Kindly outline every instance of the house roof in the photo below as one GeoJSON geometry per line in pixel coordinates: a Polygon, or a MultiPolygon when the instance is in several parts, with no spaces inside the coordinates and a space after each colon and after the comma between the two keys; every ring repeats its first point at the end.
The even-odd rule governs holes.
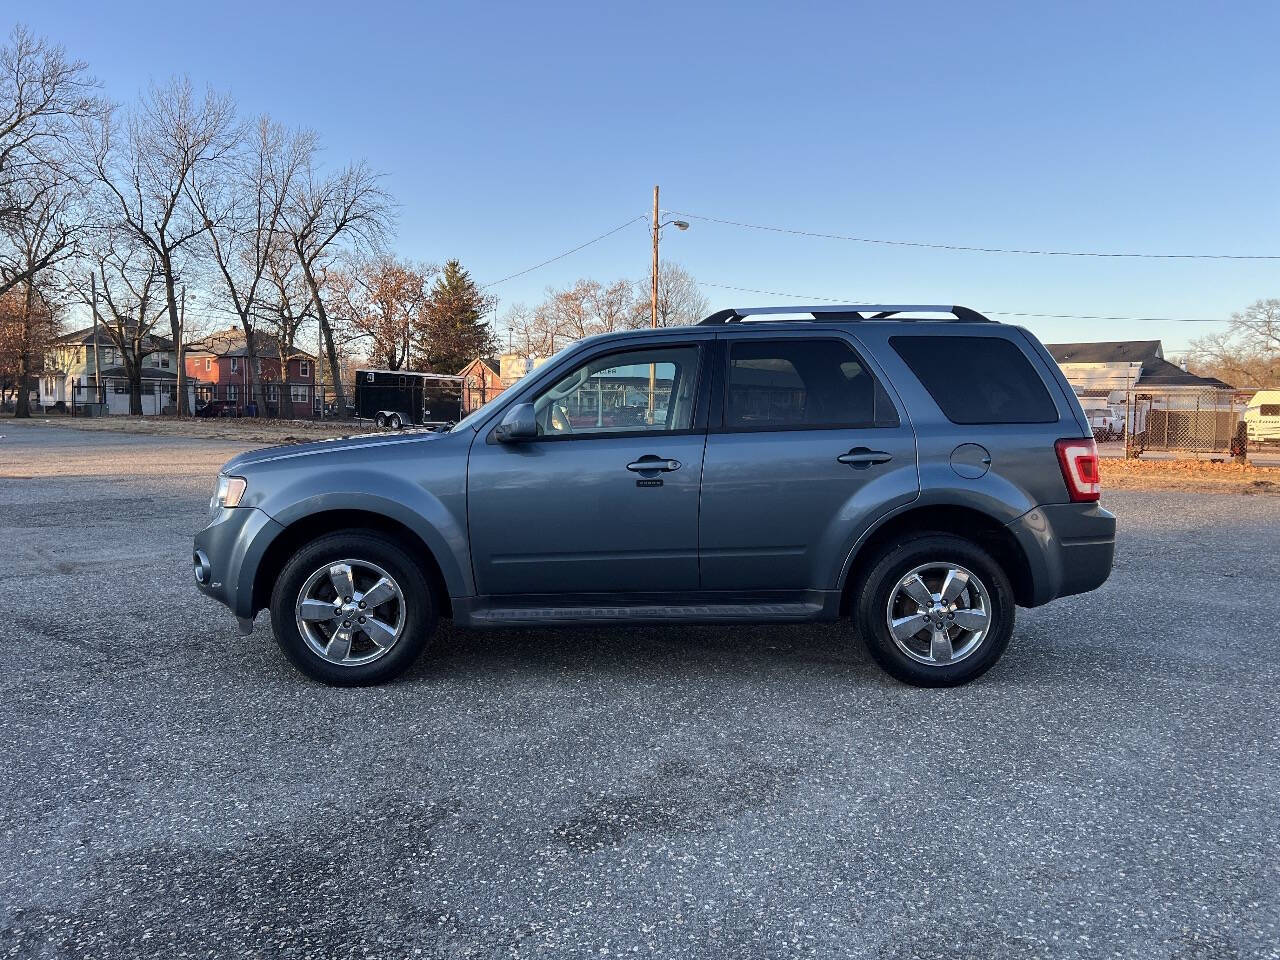
{"type": "Polygon", "coordinates": [[[1045,344],[1046,348],[1058,363],[1116,363],[1139,362],[1144,363],[1148,360],[1163,359],[1162,344],[1160,340],[1146,340],[1142,341],[1124,341],[1045,344]]]}
{"type": "MultiPolygon", "coordinates": [[[[61,345],[92,345],[94,341],[94,327],[90,326],[72,331],[57,338],[54,342],[61,345]]],[[[172,346],[172,340],[153,332],[149,332],[144,339],[151,341],[153,348],[160,350],[170,350],[172,346]]],[[[97,343],[101,346],[114,346],[114,341],[106,329],[104,324],[99,324],[97,328],[97,343]]]]}
{"type": "MultiPolygon", "coordinates": [[[[242,357],[247,355],[246,337],[242,329],[233,327],[215,332],[204,338],[187,344],[185,351],[188,355],[205,354],[221,357],[242,357]]],[[[279,358],[279,346],[276,340],[264,331],[254,330],[254,344],[258,358],[279,358]]],[[[313,360],[311,353],[295,348],[289,359],[313,360]]]]}
{"type": "Polygon", "coordinates": [[[472,367],[477,363],[484,365],[495,376],[499,376],[500,362],[497,358],[491,357],[477,357],[466,364],[458,374],[459,376],[463,375],[472,367]]]}
{"type": "MultiPolygon", "coordinates": [[[[1046,348],[1060,365],[1085,364],[1140,364],[1140,368],[1134,386],[1179,387],[1198,387],[1206,389],[1235,389],[1221,380],[1197,376],[1164,359],[1161,340],[1082,343],[1046,344],[1046,348]]],[[[1080,380],[1072,379],[1078,391],[1087,385],[1080,380]]]]}

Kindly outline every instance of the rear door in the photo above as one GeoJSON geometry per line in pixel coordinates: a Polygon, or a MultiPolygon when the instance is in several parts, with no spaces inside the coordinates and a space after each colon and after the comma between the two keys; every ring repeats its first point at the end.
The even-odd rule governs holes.
{"type": "Polygon", "coordinates": [[[834,589],[842,566],[856,538],[880,516],[918,496],[919,486],[914,435],[901,407],[852,341],[835,332],[742,331],[721,335],[715,393],[704,463],[700,519],[701,583],[705,589],[744,590],[834,589]]]}

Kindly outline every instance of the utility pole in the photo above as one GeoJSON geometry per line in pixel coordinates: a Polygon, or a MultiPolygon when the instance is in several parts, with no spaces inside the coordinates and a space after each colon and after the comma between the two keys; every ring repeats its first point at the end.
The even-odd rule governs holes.
{"type": "MultiPolygon", "coordinates": [[[[659,212],[659,186],[655,184],[653,194],[652,235],[651,307],[651,328],[656,330],[658,323],[659,237],[660,233],[659,212]]],[[[656,364],[650,363],[647,411],[647,421],[652,425],[655,411],[656,374],[656,364]]]]}
{"type": "Polygon", "coordinates": [[[653,194],[652,237],[651,311],[651,327],[656,329],[658,325],[658,287],[659,265],[659,233],[660,229],[659,216],[659,186],[655,184],[653,194]]]}
{"type": "Polygon", "coordinates": [[[98,318],[96,274],[91,272],[91,291],[93,322],[94,379],[95,385],[95,395],[94,404],[101,403],[104,399],[101,392],[98,334],[98,318]]]}
{"type": "MultiPolygon", "coordinates": [[[[174,399],[175,409],[175,416],[180,415],[185,405],[184,397],[185,387],[185,366],[183,348],[183,340],[185,332],[185,305],[186,301],[185,284],[183,284],[180,289],[178,336],[177,341],[174,345],[176,368],[176,379],[175,383],[177,394],[174,399]]],[[[189,415],[195,411],[188,410],[189,415]]]]}
{"type": "Polygon", "coordinates": [[[313,413],[315,409],[315,400],[319,401],[318,407],[319,417],[322,421],[324,417],[323,371],[321,360],[323,353],[323,333],[321,324],[317,318],[317,348],[316,361],[313,367],[313,376],[315,383],[313,401],[313,413]]]}

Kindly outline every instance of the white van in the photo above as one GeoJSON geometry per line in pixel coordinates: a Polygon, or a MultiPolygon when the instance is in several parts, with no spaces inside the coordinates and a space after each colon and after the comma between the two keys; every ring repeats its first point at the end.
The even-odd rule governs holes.
{"type": "Polygon", "coordinates": [[[1248,441],[1253,443],[1280,442],[1280,390],[1265,390],[1257,393],[1249,400],[1243,418],[1246,425],[1248,441]]]}

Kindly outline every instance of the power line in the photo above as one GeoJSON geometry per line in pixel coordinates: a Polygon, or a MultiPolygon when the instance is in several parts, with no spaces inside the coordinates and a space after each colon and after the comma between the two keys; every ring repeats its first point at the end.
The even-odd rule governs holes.
{"type": "Polygon", "coordinates": [[[1074,257],[1188,260],[1258,260],[1263,261],[1280,260],[1280,255],[1242,254],[1192,254],[1078,251],[989,247],[914,241],[891,240],[811,231],[750,223],[695,214],[685,211],[671,211],[685,217],[720,224],[784,234],[871,244],[982,253],[1074,257]]]}
{"type": "Polygon", "coordinates": [[[603,234],[549,259],[495,281],[482,285],[481,289],[486,289],[524,275],[545,266],[562,259],[587,247],[611,236],[637,221],[646,219],[643,215],[632,218],[611,230],[603,234]]]}
{"type": "MultiPolygon", "coordinates": [[[[1093,315],[1081,315],[981,310],[985,315],[1048,319],[1064,319],[1143,322],[1212,323],[1220,323],[1225,321],[1205,318],[1136,317],[1093,315]]],[[[696,280],[697,285],[742,292],[781,297],[803,302],[814,301],[836,303],[859,303],[859,298],[836,298],[728,285],[696,280]]]]}

